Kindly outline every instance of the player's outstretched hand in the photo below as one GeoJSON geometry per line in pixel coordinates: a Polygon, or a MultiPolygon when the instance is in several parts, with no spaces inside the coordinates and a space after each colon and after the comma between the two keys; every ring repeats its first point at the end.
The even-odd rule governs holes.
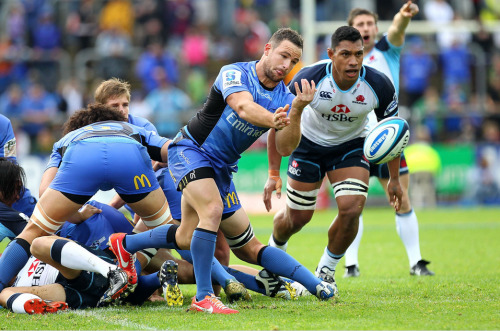
{"type": "Polygon", "coordinates": [[[269,170],[269,176],[267,180],[264,188],[263,197],[263,201],[268,212],[272,209],[272,204],[271,200],[272,196],[272,192],[276,190],[276,195],[279,200],[281,197],[282,181],[279,175],[279,170],[269,170]]]}
{"type": "Polygon", "coordinates": [[[292,106],[299,109],[303,109],[306,106],[313,100],[316,89],[314,80],[309,83],[309,81],[303,78],[301,81],[301,89],[299,89],[298,81],[294,83],[296,94],[296,96],[293,101],[292,106]]]}
{"type": "Polygon", "coordinates": [[[412,18],[419,12],[419,8],[417,4],[415,4],[411,1],[408,1],[407,3],[403,5],[403,6],[400,10],[401,15],[403,15],[403,17],[412,18]]]}
{"type": "Polygon", "coordinates": [[[290,120],[287,116],[287,112],[289,108],[288,104],[283,107],[280,107],[275,111],[273,119],[275,129],[280,130],[284,128],[290,124],[290,120]]]}
{"type": "Polygon", "coordinates": [[[390,179],[387,185],[388,193],[391,206],[393,206],[396,212],[400,210],[403,192],[400,184],[398,180],[394,180],[390,179]]]}

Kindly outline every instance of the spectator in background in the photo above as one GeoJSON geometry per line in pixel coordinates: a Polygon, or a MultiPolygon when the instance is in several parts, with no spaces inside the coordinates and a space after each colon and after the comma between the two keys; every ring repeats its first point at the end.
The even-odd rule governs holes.
{"type": "Polygon", "coordinates": [[[93,39],[97,34],[97,10],[95,7],[93,0],[81,0],[79,1],[70,1],[69,3],[71,7],[70,12],[66,19],[66,33],[68,40],[71,49],[76,52],[80,50],[92,47],[93,39]]]}
{"type": "Polygon", "coordinates": [[[100,58],[98,72],[103,79],[109,79],[113,77],[124,79],[128,79],[130,67],[130,56],[132,53],[132,42],[130,37],[119,24],[117,24],[100,32],[96,39],[95,49],[100,58]]]}
{"type": "Polygon", "coordinates": [[[441,98],[438,90],[432,86],[428,86],[422,98],[415,102],[412,113],[412,118],[413,122],[423,125],[428,129],[430,136],[434,142],[439,140],[441,138],[441,134],[443,130],[443,117],[447,110],[446,105],[441,98]]]}
{"type": "Polygon", "coordinates": [[[135,35],[138,39],[138,43],[141,47],[145,48],[154,41],[163,43],[166,41],[165,32],[165,27],[163,22],[164,12],[164,8],[161,1],[151,0],[146,0],[138,2],[134,5],[135,21],[137,25],[135,29],[135,35]]]}
{"type": "Polygon", "coordinates": [[[158,87],[154,89],[146,96],[145,100],[152,110],[155,124],[159,135],[166,137],[173,138],[184,123],[181,114],[191,108],[191,101],[188,96],[181,90],[171,84],[166,73],[163,68],[157,67],[153,74],[159,85],[158,87]]]}
{"type": "Polygon", "coordinates": [[[108,0],[104,6],[100,14],[99,27],[101,31],[106,30],[116,29],[117,28],[124,33],[128,35],[129,39],[133,35],[134,29],[134,10],[132,4],[130,0],[108,0]]]}
{"type": "Polygon", "coordinates": [[[165,7],[163,12],[165,16],[163,22],[166,24],[165,28],[167,36],[167,42],[175,48],[181,43],[189,27],[193,25],[195,17],[195,10],[190,0],[172,0],[163,2],[165,7]]]}
{"type": "Polygon", "coordinates": [[[471,57],[466,45],[461,43],[456,39],[451,45],[451,47],[443,49],[440,55],[440,60],[442,71],[443,69],[445,95],[451,95],[456,92],[455,89],[458,88],[461,92],[468,93],[470,88],[471,72],[470,74],[471,61],[471,57]]]}
{"type": "Polygon", "coordinates": [[[0,94],[4,92],[12,83],[22,84],[26,79],[28,68],[26,63],[22,60],[25,49],[21,46],[13,44],[9,38],[5,35],[0,35],[0,94]]]}
{"type": "Polygon", "coordinates": [[[485,29],[485,27],[482,21],[478,19],[479,30],[472,35],[472,42],[478,45],[485,55],[486,59],[486,65],[490,65],[492,62],[492,58],[494,54],[495,50],[494,40],[492,33],[485,29]]]}
{"type": "Polygon", "coordinates": [[[186,86],[185,90],[189,96],[192,101],[194,105],[201,105],[206,101],[206,97],[208,93],[208,87],[206,74],[204,70],[197,68],[190,68],[187,75],[186,82],[186,86]]]}
{"type": "Polygon", "coordinates": [[[242,18],[246,20],[246,23],[249,28],[249,33],[246,37],[244,42],[245,50],[247,56],[250,60],[254,60],[259,58],[262,50],[264,46],[271,36],[271,32],[268,27],[266,23],[261,20],[258,12],[252,9],[248,9],[244,14],[242,18]]]}
{"type": "Polygon", "coordinates": [[[173,56],[164,48],[162,43],[156,40],[147,46],[147,48],[140,56],[137,62],[135,70],[136,75],[141,81],[143,89],[147,94],[159,86],[158,81],[155,79],[154,74],[158,68],[162,68],[166,73],[167,76],[171,83],[176,84],[179,79],[179,71],[177,62],[173,56]]]}
{"type": "Polygon", "coordinates": [[[427,0],[424,4],[423,9],[425,16],[427,20],[433,23],[444,24],[448,23],[452,21],[454,17],[454,13],[453,9],[449,3],[445,0],[427,0]]]}
{"type": "Polygon", "coordinates": [[[293,14],[290,10],[286,10],[278,13],[277,14],[274,18],[270,20],[268,25],[271,33],[277,32],[276,31],[280,28],[285,27],[289,27],[294,30],[300,32],[300,23],[299,21],[293,14]]]}
{"type": "Polygon", "coordinates": [[[33,68],[38,71],[40,83],[43,84],[44,88],[51,92],[55,90],[57,85],[59,65],[58,62],[59,54],[61,47],[61,32],[54,19],[52,10],[44,10],[40,15],[36,25],[32,31],[33,39],[33,53],[32,58],[34,62],[33,68]]]}
{"type": "Polygon", "coordinates": [[[464,202],[470,204],[487,204],[500,203],[500,180],[496,166],[498,163],[497,149],[493,146],[485,145],[478,149],[476,165],[468,170],[466,177],[468,190],[465,190],[464,202]]]}
{"type": "Polygon", "coordinates": [[[407,52],[403,53],[401,60],[401,72],[403,89],[406,93],[407,97],[407,105],[410,107],[424,95],[425,91],[429,84],[430,77],[436,70],[436,65],[431,55],[426,52],[423,40],[419,37],[414,37],[408,42],[409,46],[407,52]]]}
{"type": "Polygon", "coordinates": [[[38,135],[55,117],[57,113],[57,102],[45,89],[40,83],[34,83],[28,90],[21,103],[21,119],[23,123],[21,127],[29,136],[32,150],[36,148],[38,135]]]}
{"type": "Polygon", "coordinates": [[[21,46],[26,45],[26,35],[27,29],[24,8],[21,3],[17,2],[6,2],[7,9],[7,13],[5,19],[5,29],[6,35],[14,45],[21,46]]]}
{"type": "Polygon", "coordinates": [[[22,108],[21,104],[23,96],[23,93],[20,86],[16,84],[12,84],[0,97],[0,114],[4,115],[13,121],[17,121],[21,118],[22,108]]]}
{"type": "Polygon", "coordinates": [[[209,38],[205,32],[207,29],[200,26],[196,27],[191,27],[187,29],[185,36],[182,43],[182,48],[181,57],[188,67],[197,67],[203,69],[207,66],[209,57],[209,38]]]}

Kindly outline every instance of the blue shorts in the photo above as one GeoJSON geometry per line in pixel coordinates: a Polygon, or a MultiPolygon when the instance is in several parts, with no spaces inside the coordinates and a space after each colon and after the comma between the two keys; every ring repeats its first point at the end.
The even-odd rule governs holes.
{"type": "Polygon", "coordinates": [[[291,155],[289,159],[288,170],[287,174],[291,178],[300,182],[311,183],[315,183],[322,180],[326,172],[337,169],[352,167],[362,167],[369,170],[369,163],[364,157],[363,150],[364,138],[357,138],[337,146],[327,147],[321,146],[302,136],[299,146],[295,150],[291,155]]]}
{"type": "MultiPolygon", "coordinates": [[[[55,282],[62,285],[66,294],[66,301],[70,309],[76,309],[95,308],[99,300],[108,288],[108,279],[100,274],[83,270],[77,278],[70,280],[64,278],[60,273],[55,282]]],[[[93,249],[83,245],[80,245],[89,251],[109,263],[113,264],[115,263],[112,257],[105,252],[99,249],[93,249]]]]}
{"type": "Polygon", "coordinates": [[[114,188],[118,194],[133,195],[144,193],[148,193],[157,189],[159,185],[151,165],[151,160],[145,147],[133,140],[119,137],[98,137],[73,142],[68,148],[63,156],[61,164],[55,177],[50,186],[53,189],[66,193],[83,196],[92,196],[99,190],[107,191],[114,188]]]}
{"type": "MultiPolygon", "coordinates": [[[[159,184],[163,191],[167,199],[171,213],[173,218],[179,221],[181,220],[181,201],[182,193],[178,191],[170,175],[168,168],[162,168],[156,172],[159,184]]],[[[234,183],[231,181],[230,187],[230,191],[223,200],[224,206],[223,214],[222,219],[226,219],[225,215],[229,215],[241,208],[241,204],[238,196],[235,189],[234,183]]]]}
{"type": "MultiPolygon", "coordinates": [[[[375,177],[383,179],[388,179],[390,178],[389,169],[387,163],[383,163],[385,164],[370,164],[370,177],[374,176],[375,177]]],[[[409,172],[405,157],[403,152],[401,155],[400,168],[400,172],[399,170],[400,175],[406,174],[410,173],[409,172]]]]}
{"type": "Polygon", "coordinates": [[[207,168],[213,170],[213,177],[219,190],[221,197],[225,198],[230,192],[233,173],[237,172],[237,163],[233,164],[227,164],[221,160],[213,158],[189,138],[183,138],[179,140],[179,136],[168,146],[168,161],[170,173],[172,177],[177,190],[182,190],[182,181],[185,176],[188,182],[196,180],[194,174],[196,169],[207,168]]]}

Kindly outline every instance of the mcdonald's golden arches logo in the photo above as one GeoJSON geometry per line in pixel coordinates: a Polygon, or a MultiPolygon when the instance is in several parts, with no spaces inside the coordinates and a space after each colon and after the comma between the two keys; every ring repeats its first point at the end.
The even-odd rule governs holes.
{"type": "Polygon", "coordinates": [[[138,182],[140,182],[140,183],[143,188],[145,187],[145,183],[147,182],[148,187],[151,187],[151,184],[149,180],[145,174],[141,174],[141,176],[137,176],[137,174],[134,178],[134,183],[136,191],[137,190],[139,190],[139,187],[138,182]]]}
{"type": "Polygon", "coordinates": [[[236,192],[232,191],[226,197],[227,207],[230,208],[231,208],[231,204],[234,205],[238,205],[239,203],[238,198],[236,194],[236,192]]]}

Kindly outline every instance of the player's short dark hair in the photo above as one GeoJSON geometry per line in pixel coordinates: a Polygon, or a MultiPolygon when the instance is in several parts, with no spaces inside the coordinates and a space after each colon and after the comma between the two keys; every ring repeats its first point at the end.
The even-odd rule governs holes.
{"type": "Polygon", "coordinates": [[[22,167],[13,161],[8,159],[4,157],[0,157],[0,201],[10,206],[13,203],[24,193],[26,180],[25,173],[22,167]]]}
{"type": "Polygon", "coordinates": [[[301,35],[296,31],[290,28],[281,28],[275,32],[270,39],[269,42],[273,47],[276,47],[281,44],[282,41],[287,40],[291,42],[297,46],[302,50],[303,48],[303,39],[301,35]]]}
{"type": "Polygon", "coordinates": [[[363,42],[363,41],[362,37],[360,33],[356,28],[349,26],[341,26],[332,34],[331,41],[331,49],[334,50],[335,48],[340,42],[345,40],[353,42],[360,40],[363,42]]]}
{"type": "Polygon", "coordinates": [[[77,111],[67,120],[63,126],[63,136],[70,132],[90,124],[97,122],[112,120],[115,121],[128,121],[127,117],[120,111],[112,107],[98,103],[88,105],[86,109],[82,109],[77,111]]]}
{"type": "Polygon", "coordinates": [[[355,8],[351,10],[348,16],[347,22],[349,26],[353,26],[353,22],[356,17],[360,15],[369,15],[373,17],[376,25],[378,22],[378,14],[375,13],[369,10],[361,8],[355,8]]]}

